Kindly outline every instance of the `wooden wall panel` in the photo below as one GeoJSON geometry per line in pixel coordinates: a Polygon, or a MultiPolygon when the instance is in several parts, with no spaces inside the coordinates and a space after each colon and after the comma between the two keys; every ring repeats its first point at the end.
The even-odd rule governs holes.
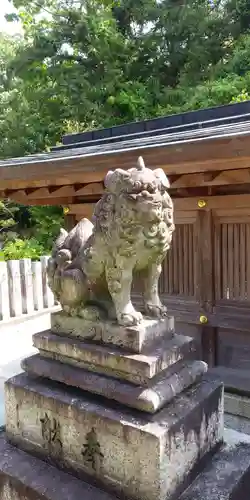
{"type": "Polygon", "coordinates": [[[231,301],[244,303],[249,307],[250,296],[250,221],[244,221],[244,218],[239,216],[236,222],[235,216],[232,223],[228,215],[226,220],[222,217],[218,218],[215,225],[214,236],[214,251],[215,273],[215,299],[217,303],[221,301],[231,301]]]}
{"type": "Polygon", "coordinates": [[[167,255],[163,265],[163,271],[160,280],[160,293],[170,295],[186,297],[186,298],[195,296],[195,279],[196,275],[195,270],[195,228],[193,223],[187,224],[177,224],[173,237],[173,242],[170,250],[167,255]]]}
{"type": "Polygon", "coordinates": [[[250,328],[248,332],[242,332],[238,330],[224,329],[218,328],[217,333],[217,365],[221,365],[227,368],[232,368],[242,370],[250,370],[250,328]]]}

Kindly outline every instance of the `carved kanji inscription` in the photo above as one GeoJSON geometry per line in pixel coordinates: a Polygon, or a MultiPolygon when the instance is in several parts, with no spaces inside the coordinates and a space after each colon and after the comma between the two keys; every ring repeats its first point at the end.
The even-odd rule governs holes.
{"type": "Polygon", "coordinates": [[[101,453],[101,448],[97,438],[96,432],[94,428],[92,428],[90,432],[86,434],[86,442],[83,446],[82,453],[83,458],[86,464],[90,466],[95,472],[98,472],[101,468],[104,456],[102,452],[101,453]]]}

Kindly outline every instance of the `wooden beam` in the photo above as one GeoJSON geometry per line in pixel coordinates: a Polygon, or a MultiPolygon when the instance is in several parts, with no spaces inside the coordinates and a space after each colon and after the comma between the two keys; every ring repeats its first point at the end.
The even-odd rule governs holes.
{"type": "Polygon", "coordinates": [[[37,205],[42,206],[46,206],[50,205],[57,206],[63,206],[68,205],[73,202],[73,198],[51,198],[45,199],[47,198],[39,199],[29,199],[27,196],[26,198],[15,196],[13,198],[12,194],[9,198],[17,203],[24,205],[31,206],[37,205]]]}
{"type": "Polygon", "coordinates": [[[83,203],[81,204],[71,204],[68,206],[69,210],[68,214],[77,216],[77,217],[79,221],[79,215],[81,219],[85,217],[89,219],[92,217],[94,211],[95,203],[83,203]]]}
{"type": "Polygon", "coordinates": [[[235,209],[248,208],[250,211],[250,194],[243,194],[239,195],[215,196],[200,197],[180,198],[174,198],[174,209],[179,211],[192,210],[214,210],[223,208],[224,209],[230,209],[233,207],[234,211],[235,209]]]}
{"type": "MultiPolygon", "coordinates": [[[[179,212],[182,217],[187,210],[192,211],[192,216],[195,220],[195,212],[202,210],[208,210],[227,209],[234,207],[234,209],[240,209],[245,208],[250,210],[250,194],[245,195],[237,195],[217,196],[205,197],[201,199],[200,197],[182,198],[174,198],[174,209],[177,216],[179,212]],[[199,207],[200,201],[205,202],[205,206],[202,208],[199,207]]],[[[75,215],[77,219],[85,217],[90,219],[92,216],[94,211],[95,203],[83,203],[79,204],[72,204],[68,205],[69,210],[69,214],[75,215]]]]}
{"type": "Polygon", "coordinates": [[[95,195],[100,196],[103,194],[104,190],[104,188],[103,183],[97,182],[93,183],[88,184],[77,190],[76,190],[75,194],[76,196],[80,196],[95,195]]]}
{"type": "Polygon", "coordinates": [[[193,210],[177,210],[174,202],[174,222],[177,224],[191,224],[196,223],[197,219],[197,209],[193,210]]]}

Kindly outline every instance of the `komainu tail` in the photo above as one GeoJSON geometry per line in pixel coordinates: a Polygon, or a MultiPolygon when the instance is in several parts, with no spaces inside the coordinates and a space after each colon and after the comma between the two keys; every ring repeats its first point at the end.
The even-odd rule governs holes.
{"type": "MultiPolygon", "coordinates": [[[[53,247],[51,256],[48,261],[47,268],[48,283],[57,300],[60,300],[60,292],[61,288],[60,279],[60,260],[59,256],[62,250],[63,253],[63,247],[67,237],[68,237],[68,232],[61,227],[59,235],[56,240],[53,247]]],[[[70,251],[68,257],[71,261],[71,255],[70,251]]]]}
{"type": "Polygon", "coordinates": [[[82,247],[84,246],[91,235],[94,227],[92,223],[87,219],[82,219],[69,233],[61,228],[60,233],[55,242],[50,259],[49,258],[47,269],[48,283],[57,300],[60,300],[62,288],[62,280],[64,279],[63,274],[67,267],[69,266],[73,269],[75,259],[76,259],[82,247]]]}
{"type": "Polygon", "coordinates": [[[53,247],[52,252],[52,257],[55,258],[57,254],[57,253],[63,246],[66,239],[68,235],[68,233],[65,229],[61,228],[60,227],[60,231],[59,235],[56,240],[53,247]]]}

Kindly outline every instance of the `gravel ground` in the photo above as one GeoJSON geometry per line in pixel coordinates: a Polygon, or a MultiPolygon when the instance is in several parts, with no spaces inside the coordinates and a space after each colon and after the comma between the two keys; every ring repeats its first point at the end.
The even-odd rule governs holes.
{"type": "Polygon", "coordinates": [[[22,359],[36,352],[32,345],[32,336],[33,334],[50,328],[50,314],[37,315],[35,316],[17,323],[15,322],[6,323],[2,325],[0,323],[0,337],[1,341],[0,358],[0,426],[4,424],[4,382],[9,378],[21,372],[22,370],[20,364],[22,359]]]}

